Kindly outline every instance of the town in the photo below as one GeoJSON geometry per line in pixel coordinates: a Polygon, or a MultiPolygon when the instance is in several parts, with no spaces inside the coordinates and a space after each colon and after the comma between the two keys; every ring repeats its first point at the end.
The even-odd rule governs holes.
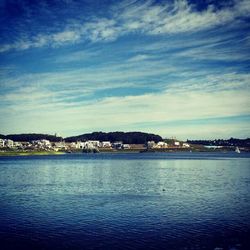
{"type": "Polygon", "coordinates": [[[119,152],[166,152],[187,151],[191,152],[224,151],[235,151],[250,152],[250,139],[241,139],[231,138],[227,140],[223,140],[219,139],[215,140],[188,140],[184,141],[178,140],[174,137],[164,139],[160,135],[141,132],[123,132],[118,131],[114,132],[94,132],[76,136],[64,137],[66,138],[56,135],[30,133],[28,134],[14,134],[6,135],[0,134],[0,156],[11,155],[58,154],[71,153],[80,153],[119,152]]]}
{"type": "Polygon", "coordinates": [[[71,142],[66,142],[63,140],[57,142],[53,142],[46,139],[35,140],[29,141],[14,141],[10,139],[0,139],[0,150],[10,150],[43,151],[68,152],[78,152],[76,151],[89,152],[116,151],[120,150],[120,151],[124,150],[131,151],[150,150],[159,149],[186,149],[190,148],[190,144],[174,140],[170,143],[163,141],[156,142],[154,141],[149,141],[144,144],[127,144],[120,141],[110,142],[112,141],[107,141],[91,140],[71,142]]]}

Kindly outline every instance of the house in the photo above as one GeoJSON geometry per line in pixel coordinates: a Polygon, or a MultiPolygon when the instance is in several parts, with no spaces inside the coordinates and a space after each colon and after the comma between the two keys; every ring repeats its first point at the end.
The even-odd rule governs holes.
{"type": "Polygon", "coordinates": [[[5,140],[4,139],[0,139],[0,148],[3,148],[5,143],[5,140]]]}
{"type": "Polygon", "coordinates": [[[130,145],[128,144],[123,144],[122,147],[122,149],[130,149],[130,145]]]}
{"type": "Polygon", "coordinates": [[[180,146],[180,142],[179,141],[175,141],[174,144],[174,146],[178,146],[179,147],[180,146]]]}
{"type": "Polygon", "coordinates": [[[182,146],[184,148],[190,148],[190,145],[187,143],[183,143],[182,146]]]}
{"type": "Polygon", "coordinates": [[[78,149],[84,149],[85,147],[86,142],[85,144],[85,142],[77,141],[75,145],[75,148],[78,149]]]}
{"type": "Polygon", "coordinates": [[[73,142],[69,144],[69,146],[70,148],[75,149],[77,148],[77,143],[75,142],[73,142]]]}
{"type": "Polygon", "coordinates": [[[100,143],[100,146],[103,148],[111,148],[112,146],[111,142],[109,141],[104,141],[100,143]]]}
{"type": "Polygon", "coordinates": [[[123,145],[123,142],[121,141],[117,141],[113,143],[112,146],[113,148],[118,149],[122,149],[123,145]]]}
{"type": "Polygon", "coordinates": [[[58,150],[62,150],[67,148],[65,142],[63,141],[59,142],[55,142],[54,144],[54,147],[58,149],[58,150]]]}
{"type": "Polygon", "coordinates": [[[93,147],[100,147],[101,144],[100,141],[96,140],[88,140],[87,142],[89,146],[91,145],[93,147]]]}
{"type": "Polygon", "coordinates": [[[22,148],[22,146],[23,146],[21,142],[14,142],[14,147],[18,148],[22,148]]]}
{"type": "Polygon", "coordinates": [[[100,141],[96,141],[90,140],[88,141],[86,141],[85,144],[84,149],[95,149],[101,146],[101,145],[100,141]]]}
{"type": "Polygon", "coordinates": [[[155,148],[167,148],[168,146],[169,145],[165,142],[161,141],[157,143],[154,147],[155,148]]]}
{"type": "Polygon", "coordinates": [[[51,146],[51,144],[49,140],[44,139],[40,140],[40,141],[43,147],[45,147],[50,148],[51,146]]]}
{"type": "Polygon", "coordinates": [[[42,140],[38,140],[32,141],[32,147],[40,149],[46,149],[51,148],[51,144],[49,140],[43,139],[42,140]]]}
{"type": "Polygon", "coordinates": [[[4,145],[6,146],[4,147],[12,148],[14,145],[14,141],[9,139],[6,139],[4,145]]]}
{"type": "Polygon", "coordinates": [[[93,149],[100,146],[100,142],[98,141],[87,141],[85,142],[77,141],[75,145],[75,148],[78,149],[93,149]]]}
{"type": "Polygon", "coordinates": [[[147,148],[154,148],[156,144],[155,143],[154,141],[148,141],[147,144],[147,148]]]}

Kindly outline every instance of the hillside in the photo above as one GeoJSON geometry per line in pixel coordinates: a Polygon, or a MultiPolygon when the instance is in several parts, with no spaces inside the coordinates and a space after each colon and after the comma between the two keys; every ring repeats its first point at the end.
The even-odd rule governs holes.
{"type": "Polygon", "coordinates": [[[53,135],[43,134],[29,133],[25,133],[27,134],[18,134],[0,135],[1,140],[2,139],[10,139],[14,141],[29,141],[45,139],[54,142],[60,141],[64,138],[60,137],[58,137],[53,135]]]}
{"type": "Polygon", "coordinates": [[[244,139],[231,138],[229,139],[224,139],[206,140],[187,140],[188,143],[193,144],[203,145],[212,146],[231,146],[246,147],[250,147],[250,138],[244,139]]]}
{"type": "Polygon", "coordinates": [[[65,138],[66,143],[67,142],[80,141],[90,140],[109,141],[113,142],[118,141],[122,141],[123,143],[130,144],[143,144],[147,142],[152,140],[156,142],[161,141],[163,140],[161,136],[153,134],[146,133],[140,132],[107,132],[109,133],[101,132],[92,132],[94,133],[83,134],[78,136],[74,136],[65,138]]]}

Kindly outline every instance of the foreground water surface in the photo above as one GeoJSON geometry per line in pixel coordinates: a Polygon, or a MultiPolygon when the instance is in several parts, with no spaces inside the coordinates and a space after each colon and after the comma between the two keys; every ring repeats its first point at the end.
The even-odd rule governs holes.
{"type": "Polygon", "coordinates": [[[250,249],[250,154],[220,153],[149,153],[141,154],[73,154],[52,156],[0,157],[0,249],[214,249],[250,249]]]}

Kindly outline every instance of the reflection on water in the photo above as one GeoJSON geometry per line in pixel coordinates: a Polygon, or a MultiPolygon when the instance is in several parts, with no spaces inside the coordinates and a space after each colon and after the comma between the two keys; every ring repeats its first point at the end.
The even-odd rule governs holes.
{"type": "Polygon", "coordinates": [[[178,154],[113,154],[49,156],[17,157],[0,157],[0,231],[1,249],[18,249],[22,248],[45,249],[176,249],[249,249],[248,237],[250,232],[250,186],[250,159],[248,154],[237,155],[233,154],[195,154],[182,153],[178,154]]]}

